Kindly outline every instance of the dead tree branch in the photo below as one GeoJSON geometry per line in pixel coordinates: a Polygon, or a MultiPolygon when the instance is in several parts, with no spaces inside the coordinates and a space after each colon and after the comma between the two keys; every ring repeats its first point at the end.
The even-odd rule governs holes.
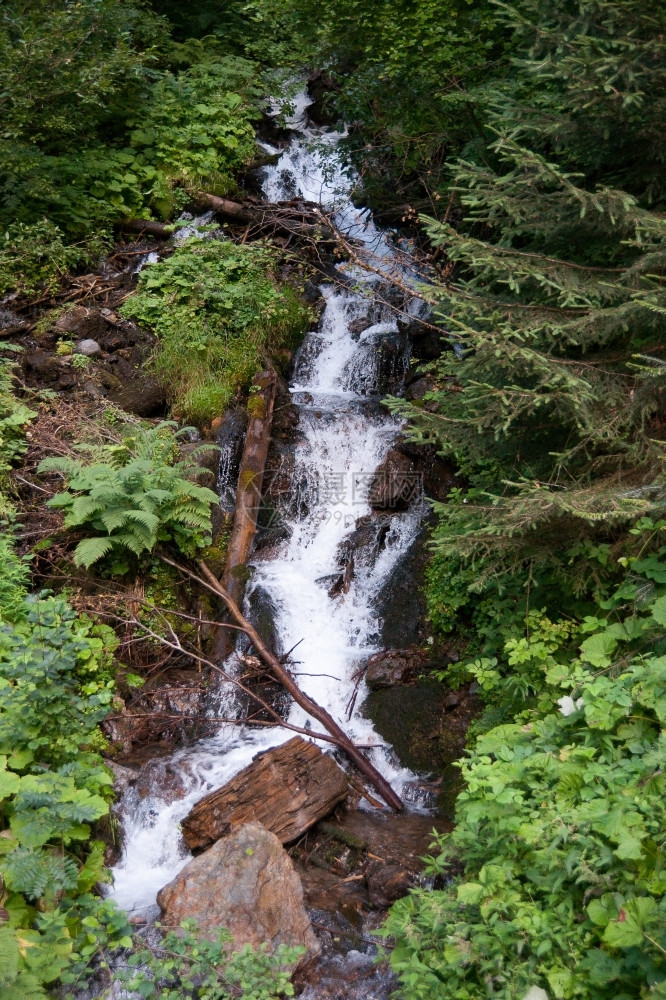
{"type": "Polygon", "coordinates": [[[235,602],[203,561],[198,563],[202,577],[165,556],[161,556],[164,561],[182,572],[220,597],[226,606],[231,616],[245,631],[258,654],[273,675],[285,688],[297,704],[323,725],[338,745],[361,772],[365,775],[387,804],[396,811],[401,811],[405,808],[399,797],[375,767],[358,749],[344,731],[327,711],[301,690],[277,657],[268,649],[254,628],[243,615],[235,602]]]}

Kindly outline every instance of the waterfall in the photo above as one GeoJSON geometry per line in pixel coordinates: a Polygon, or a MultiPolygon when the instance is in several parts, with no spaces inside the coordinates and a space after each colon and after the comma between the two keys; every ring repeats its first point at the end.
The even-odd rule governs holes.
{"type": "MultiPolygon", "coordinates": [[[[330,580],[340,573],[340,555],[360,519],[371,514],[367,495],[373,474],[399,435],[400,424],[379,405],[387,379],[399,388],[408,364],[408,346],[399,332],[394,310],[388,306],[391,285],[358,264],[338,266],[339,281],[321,284],[325,305],[319,327],[307,334],[295,360],[291,396],[300,416],[293,481],[299,493],[286,499],[281,515],[289,531],[273,558],[256,559],[250,589],[263,587],[275,610],[275,623],[282,650],[295,648],[292,667],[299,686],[329,711],[398,791],[412,778],[359,709],[366,692],[362,684],[350,719],[346,717],[359,666],[380,647],[376,597],[417,534],[424,511],[418,501],[405,511],[392,513],[382,543],[357,560],[347,592],[335,592],[330,580]]],[[[198,799],[227,782],[259,752],[288,740],[293,734],[283,728],[240,728],[226,723],[215,736],[178,752],[168,761],[169,773],[177,772],[186,796],[174,799],[159,781],[144,799],[130,786],[120,804],[124,829],[124,853],[114,872],[113,896],[122,908],[149,913],[158,890],[175,876],[190,857],[179,834],[179,823],[198,799]]],[[[341,134],[313,127],[306,119],[307,97],[299,95],[290,123],[295,136],[274,165],[263,168],[263,189],[268,201],[280,201],[296,196],[319,202],[346,236],[356,241],[361,259],[380,261],[408,285],[414,276],[402,267],[400,251],[390,235],[376,226],[369,211],[356,209],[351,197],[355,181],[343,169],[335,150],[341,134]]],[[[309,726],[306,714],[294,704],[288,720],[299,726],[309,726]]],[[[234,712],[234,695],[226,690],[220,716],[234,712]]],[[[410,315],[419,309],[405,293],[400,306],[410,315]]]]}

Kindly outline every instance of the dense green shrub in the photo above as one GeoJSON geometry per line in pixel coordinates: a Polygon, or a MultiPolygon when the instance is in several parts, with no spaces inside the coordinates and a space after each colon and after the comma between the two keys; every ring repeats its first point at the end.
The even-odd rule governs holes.
{"type": "Polygon", "coordinates": [[[606,594],[616,575],[616,562],[608,555],[632,554],[630,527],[638,515],[658,519],[665,511],[661,417],[666,391],[666,371],[661,354],[666,329],[664,283],[666,224],[649,203],[657,198],[658,120],[664,100],[656,53],[663,51],[663,15],[641,0],[544,6],[525,0],[501,15],[515,30],[520,60],[511,79],[488,82],[486,118],[495,135],[482,158],[470,157],[451,165],[452,193],[464,218],[457,227],[424,217],[430,240],[447,259],[447,282],[432,291],[439,321],[458,343],[430,365],[433,392],[415,406],[396,401],[393,409],[409,418],[414,439],[432,444],[459,467],[468,487],[436,507],[440,522],[432,537],[436,559],[430,570],[430,604],[436,620],[445,628],[460,622],[486,630],[490,617],[523,617],[529,605],[584,614],[584,603],[606,594]],[[636,150],[647,148],[654,164],[649,177],[634,170],[636,150]],[[601,141],[600,127],[619,141],[601,141]]]}
{"type": "Polygon", "coordinates": [[[0,357],[0,518],[10,516],[12,508],[7,492],[9,485],[9,473],[13,464],[25,453],[27,445],[25,438],[25,430],[37,413],[17,398],[13,391],[14,374],[15,364],[9,359],[0,357]]]}
{"type": "Polygon", "coordinates": [[[417,891],[394,906],[385,929],[398,942],[390,960],[400,975],[407,1000],[484,1000],[488,997],[522,1000],[533,985],[544,989],[549,997],[620,1000],[666,995],[666,917],[663,863],[666,799],[664,726],[666,722],[666,548],[657,555],[630,561],[630,574],[611,600],[581,621],[551,621],[540,613],[530,613],[526,632],[507,641],[501,660],[480,660],[468,667],[490,701],[510,720],[480,735],[461,767],[467,786],[458,798],[455,830],[439,840],[440,853],[431,862],[430,871],[445,876],[452,860],[463,866],[464,873],[442,891],[417,891]]]}
{"type": "Polygon", "coordinates": [[[199,939],[196,934],[197,927],[194,921],[184,921],[178,931],[167,933],[158,949],[138,948],[128,961],[127,968],[119,970],[119,976],[129,989],[147,998],[158,997],[162,1000],[180,1000],[184,997],[205,997],[211,1000],[229,1000],[241,996],[247,1000],[272,1000],[295,996],[290,974],[297,961],[305,952],[305,948],[280,945],[273,954],[268,952],[265,945],[255,952],[249,945],[234,954],[230,935],[224,928],[220,929],[216,940],[199,939]]]}
{"type": "Polygon", "coordinates": [[[213,491],[192,481],[192,477],[202,473],[201,467],[178,460],[177,434],[172,423],[162,423],[153,428],[135,430],[120,444],[93,447],[79,444],[78,449],[89,454],[88,462],[72,458],[46,458],[40,464],[40,472],[60,472],[67,480],[67,490],[58,494],[48,502],[49,506],[65,511],[65,528],[78,528],[97,533],[80,541],[74,551],[74,562],[87,568],[106,557],[115,572],[126,572],[128,554],[138,557],[153,550],[157,543],[172,541],[183,553],[191,555],[210,541],[211,505],[219,501],[213,491]]]}
{"type": "Polygon", "coordinates": [[[239,388],[248,388],[253,376],[265,361],[265,352],[295,345],[311,318],[290,285],[277,286],[270,273],[276,262],[276,252],[262,244],[238,245],[226,240],[193,237],[177,248],[172,256],[141,272],[138,291],[123,307],[124,313],[152,328],[161,341],[155,364],[169,390],[175,414],[201,424],[222,413],[239,388]]]}
{"type": "Polygon", "coordinates": [[[251,160],[256,150],[253,125],[259,93],[254,65],[215,43],[171,46],[165,21],[153,14],[143,2],[118,4],[112,0],[87,0],[74,4],[57,1],[19,3],[12,0],[0,10],[0,98],[4,129],[0,139],[0,224],[10,228],[0,244],[0,294],[17,288],[29,294],[41,289],[52,290],[62,272],[91,260],[112,224],[127,216],[158,214],[167,217],[184,204],[193,188],[225,193],[235,186],[234,174],[251,160]]]}
{"type": "Polygon", "coordinates": [[[18,291],[27,296],[55,291],[66,273],[76,268],[97,263],[107,244],[100,237],[91,237],[80,243],[72,245],[58,227],[45,220],[30,224],[16,223],[9,226],[0,238],[0,296],[12,291],[18,291]]]}
{"type": "Polygon", "coordinates": [[[65,914],[57,906],[63,898],[89,891],[102,876],[102,845],[89,844],[90,824],[107,812],[112,778],[97,751],[104,745],[96,724],[107,714],[113,697],[111,661],[117,641],[112,630],[75,614],[62,598],[28,595],[26,564],[14,554],[10,535],[4,534],[0,546],[3,562],[3,584],[0,588],[0,738],[0,895],[4,918],[0,927],[0,987],[7,1000],[43,995],[42,986],[56,979],[68,962],[73,946],[65,914]]]}

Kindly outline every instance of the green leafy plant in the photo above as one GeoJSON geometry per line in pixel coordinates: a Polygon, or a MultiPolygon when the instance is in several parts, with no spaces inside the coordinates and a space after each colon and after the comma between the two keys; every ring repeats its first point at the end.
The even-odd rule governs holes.
{"type": "Polygon", "coordinates": [[[291,982],[291,972],[306,949],[299,947],[279,946],[274,953],[267,952],[265,945],[256,951],[249,946],[235,952],[231,949],[232,938],[224,928],[213,941],[198,937],[194,921],[184,921],[178,931],[167,933],[157,949],[140,948],[128,959],[128,968],[119,970],[120,977],[131,991],[136,991],[146,998],[157,997],[161,1000],[179,1000],[183,997],[206,997],[210,1000],[229,1000],[241,996],[246,1000],[277,1000],[282,997],[294,997],[294,988],[291,982]]]}
{"type": "MultiPolygon", "coordinates": [[[[663,769],[666,714],[666,592],[663,585],[650,586],[633,561],[630,574],[611,600],[581,621],[554,622],[539,614],[531,615],[527,632],[507,640],[502,659],[467,665],[493,703],[503,701],[510,720],[481,733],[461,767],[467,788],[459,795],[454,833],[438,839],[439,854],[430,860],[430,874],[444,875],[455,858],[465,873],[441,891],[417,891],[394,906],[384,931],[397,940],[390,960],[400,975],[407,1000],[433,1000],[445,995],[457,1000],[484,1000],[489,994],[507,1000],[520,1000],[536,985],[553,998],[597,1000],[664,995],[666,980],[666,920],[663,861],[666,802],[663,769]]],[[[650,574],[666,577],[666,549],[649,561],[650,574]]]]}
{"type": "Polygon", "coordinates": [[[91,364],[91,358],[83,354],[75,353],[72,357],[71,365],[75,368],[82,371],[87,370],[91,364]]]}
{"type": "Polygon", "coordinates": [[[276,253],[264,244],[238,245],[226,240],[193,237],[176,249],[173,255],[141,272],[138,292],[124,304],[123,313],[154,329],[160,340],[155,366],[170,391],[175,414],[202,424],[221,414],[239,389],[248,386],[262,361],[264,352],[294,345],[308,326],[310,315],[290,285],[277,287],[270,273],[276,262],[276,253]]]}
{"type": "Polygon", "coordinates": [[[81,266],[95,263],[102,255],[107,243],[103,236],[92,236],[77,244],[71,244],[57,226],[44,219],[30,224],[16,223],[10,224],[0,237],[0,295],[16,291],[27,296],[54,291],[68,271],[81,266]]]}
{"type": "Polygon", "coordinates": [[[46,458],[39,466],[41,472],[60,472],[67,480],[68,488],[51,499],[48,505],[65,511],[65,528],[82,528],[95,533],[79,542],[74,553],[75,564],[89,567],[109,555],[131,554],[137,557],[153,550],[157,543],[172,541],[185,553],[191,555],[209,540],[211,504],[219,502],[216,493],[188,478],[201,473],[201,468],[184,461],[177,461],[177,438],[182,431],[174,432],[175,424],[164,422],[153,428],[137,430],[120,444],[99,447],[79,446],[80,450],[88,452],[90,460],[86,462],[73,458],[46,458]]]}
{"type": "Polygon", "coordinates": [[[13,552],[11,535],[7,532],[0,541],[3,564],[3,583],[0,590],[0,898],[3,920],[0,930],[0,987],[7,1000],[46,996],[44,986],[55,981],[71,960],[73,942],[61,902],[67,898],[74,907],[76,898],[104,878],[102,845],[90,844],[91,824],[108,812],[112,777],[97,752],[105,745],[97,724],[108,712],[113,696],[112,655],[118,641],[111,629],[76,615],[64,600],[46,595],[34,597],[27,594],[27,564],[13,552]]]}
{"type": "Polygon", "coordinates": [[[28,450],[25,435],[26,429],[37,413],[17,398],[14,392],[14,378],[15,364],[11,359],[0,358],[0,515],[7,516],[11,510],[11,505],[5,493],[9,482],[8,475],[13,465],[28,450]]]}

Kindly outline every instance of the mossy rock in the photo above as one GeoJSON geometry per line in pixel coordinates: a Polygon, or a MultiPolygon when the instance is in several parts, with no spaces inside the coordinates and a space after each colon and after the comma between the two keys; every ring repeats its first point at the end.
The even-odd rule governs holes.
{"type": "Polygon", "coordinates": [[[464,743],[459,727],[448,729],[445,703],[450,691],[439,682],[426,678],[412,685],[395,686],[370,692],[364,705],[364,712],[370,718],[378,733],[391,744],[403,765],[418,773],[442,779],[437,798],[438,812],[447,818],[452,817],[456,797],[462,785],[459,769],[452,765],[461,757],[464,743]]]}

